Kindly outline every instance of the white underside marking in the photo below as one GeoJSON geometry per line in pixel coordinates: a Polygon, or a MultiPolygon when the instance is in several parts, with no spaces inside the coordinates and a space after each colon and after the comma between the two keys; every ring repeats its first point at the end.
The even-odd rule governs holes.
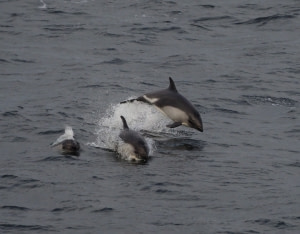
{"type": "MultiPolygon", "coordinates": [[[[171,119],[175,122],[180,122],[184,125],[188,126],[188,120],[189,118],[187,114],[183,111],[175,107],[169,106],[165,106],[162,108],[160,108],[156,106],[162,113],[171,119]]],[[[145,95],[143,97],[149,102],[152,104],[154,104],[160,99],[158,98],[150,98],[145,95]]]]}
{"type": "Polygon", "coordinates": [[[184,125],[187,125],[188,123],[188,115],[183,111],[177,108],[170,106],[164,106],[161,110],[171,119],[175,122],[180,122],[184,125]]]}
{"type": "Polygon", "coordinates": [[[149,102],[152,104],[158,101],[160,99],[158,98],[150,98],[145,95],[143,97],[149,102]]]}
{"type": "Polygon", "coordinates": [[[120,146],[119,144],[118,150],[117,150],[120,155],[121,155],[122,159],[130,161],[134,160],[138,161],[140,160],[136,155],[134,152],[134,148],[131,144],[125,143],[123,141],[123,144],[122,142],[120,146]]]}

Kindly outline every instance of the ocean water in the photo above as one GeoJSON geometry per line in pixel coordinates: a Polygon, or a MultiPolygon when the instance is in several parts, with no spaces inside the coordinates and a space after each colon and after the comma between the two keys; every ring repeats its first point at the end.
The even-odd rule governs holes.
{"type": "Polygon", "coordinates": [[[136,0],[114,1],[79,0],[0,0],[0,9],[0,233],[235,233],[299,233],[300,227],[300,119],[300,2],[296,0],[252,1],[146,1],[136,0]],[[165,126],[171,121],[153,107],[138,103],[120,105],[119,102],[148,92],[166,88],[169,76],[173,77],[179,92],[192,102],[201,114],[204,127],[203,133],[184,127],[169,129],[165,126]],[[148,163],[138,164],[119,159],[115,146],[119,141],[118,134],[122,127],[120,114],[125,116],[130,127],[144,134],[151,149],[148,163]],[[63,133],[66,125],[71,125],[82,148],[79,156],[63,156],[49,146],[63,133]]]}

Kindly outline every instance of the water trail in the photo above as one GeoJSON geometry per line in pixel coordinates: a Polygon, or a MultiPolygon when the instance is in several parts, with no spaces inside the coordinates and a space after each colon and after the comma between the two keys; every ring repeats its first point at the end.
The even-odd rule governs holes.
{"type": "MultiPolygon", "coordinates": [[[[153,133],[153,135],[160,133],[171,133],[175,131],[166,127],[169,122],[167,118],[154,107],[144,103],[134,102],[132,103],[128,103],[112,105],[107,109],[103,116],[99,120],[96,132],[97,136],[96,142],[90,144],[90,145],[110,150],[116,151],[120,154],[122,154],[121,149],[123,144],[119,136],[120,131],[124,128],[120,117],[122,115],[126,118],[129,128],[139,132],[143,135],[143,132],[153,133]]],[[[155,143],[153,139],[146,137],[145,138],[149,146],[150,151],[149,155],[152,156],[155,150],[155,143]]]]}

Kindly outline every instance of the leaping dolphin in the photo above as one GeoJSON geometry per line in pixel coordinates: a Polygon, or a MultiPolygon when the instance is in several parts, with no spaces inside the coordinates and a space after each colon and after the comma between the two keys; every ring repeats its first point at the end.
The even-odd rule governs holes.
{"type": "Polygon", "coordinates": [[[126,151],[126,156],[129,160],[136,161],[146,161],[148,158],[149,152],[149,148],[144,138],[137,132],[133,130],[129,129],[126,120],[123,116],[120,116],[122,120],[124,129],[120,132],[119,136],[123,141],[125,143],[126,151]]]}
{"type": "Polygon", "coordinates": [[[74,134],[72,128],[73,127],[67,126],[65,128],[65,133],[58,138],[55,142],[51,144],[52,147],[56,147],[57,148],[64,154],[70,154],[77,155],[79,154],[80,146],[79,142],[76,139],[75,141],[74,134]]]}
{"type": "Polygon", "coordinates": [[[145,94],[135,99],[131,99],[126,101],[120,102],[123,103],[137,101],[141,101],[147,103],[156,107],[172,120],[174,122],[166,126],[170,128],[175,128],[182,125],[199,130],[199,131],[203,132],[203,126],[201,117],[199,113],[191,103],[183,96],[177,91],[175,84],[172,78],[170,76],[169,78],[170,83],[168,88],[163,90],[153,92],[145,94]]]}

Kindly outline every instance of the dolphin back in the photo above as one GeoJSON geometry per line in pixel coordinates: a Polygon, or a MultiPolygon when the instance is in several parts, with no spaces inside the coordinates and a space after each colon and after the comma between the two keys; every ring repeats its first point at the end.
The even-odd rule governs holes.
{"type": "Polygon", "coordinates": [[[171,91],[178,92],[174,82],[172,78],[170,76],[169,79],[170,83],[168,89],[171,91]]]}
{"type": "Polygon", "coordinates": [[[149,148],[146,142],[142,136],[140,134],[133,130],[129,129],[124,129],[119,135],[123,142],[129,144],[134,148],[135,152],[138,152],[138,155],[143,158],[147,158],[149,153],[149,148]]]}

